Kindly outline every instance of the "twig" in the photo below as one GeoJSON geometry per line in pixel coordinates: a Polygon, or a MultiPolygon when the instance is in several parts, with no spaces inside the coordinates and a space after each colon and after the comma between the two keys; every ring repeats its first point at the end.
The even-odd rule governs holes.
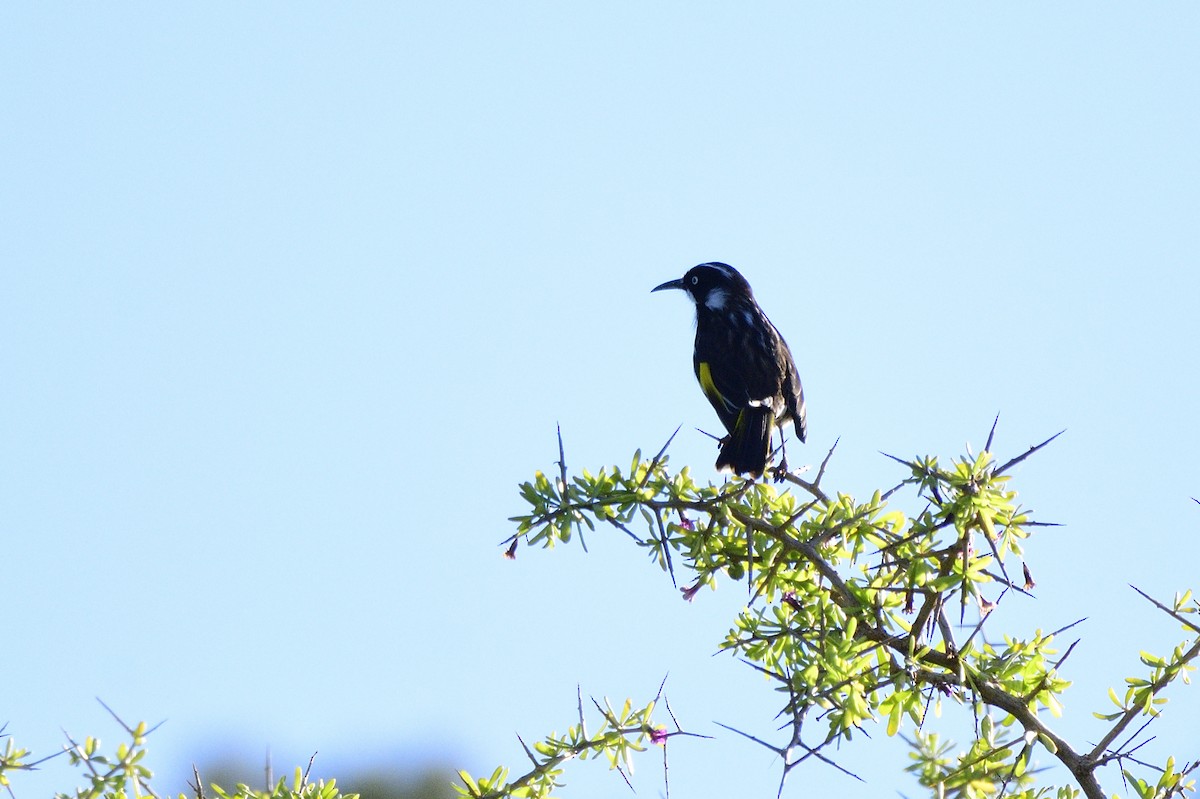
{"type": "Polygon", "coordinates": [[[197,799],[205,799],[205,796],[201,778],[199,774],[197,766],[193,763],[192,767],[195,783],[190,786],[195,794],[197,799]]]}
{"type": "Polygon", "coordinates": [[[1064,655],[1056,661],[1053,668],[1057,671],[1072,653],[1077,645],[1079,644],[1082,639],[1076,639],[1068,648],[1064,655]]]}
{"type": "MultiPolygon", "coordinates": [[[[559,459],[558,464],[560,468],[560,490],[566,503],[563,507],[569,509],[572,507],[567,499],[568,487],[567,476],[567,467],[565,461],[565,456],[560,424],[556,424],[556,428],[559,452],[559,459]]],[[[578,525],[578,532],[581,545],[586,554],[588,551],[582,525],[578,525]]]]}
{"type": "MultiPolygon", "coordinates": [[[[647,481],[659,464],[666,451],[680,430],[683,425],[679,425],[675,430],[652,460],[650,465],[647,470],[646,474],[640,482],[638,486],[639,490],[644,487],[647,481]]],[[[561,436],[560,438],[560,456],[561,454],[561,436]]]]}
{"type": "Polygon", "coordinates": [[[1175,611],[1159,602],[1135,586],[1130,585],[1130,587],[1148,601],[1183,625],[1200,635],[1200,626],[1193,622],[1181,616],[1175,611]]]}
{"type": "Polygon", "coordinates": [[[311,770],[318,752],[314,751],[313,755],[311,756],[302,778],[302,786],[307,786],[311,770]]]}
{"type": "Polygon", "coordinates": [[[811,482],[803,480],[797,475],[790,472],[784,475],[784,480],[802,488],[814,497],[823,502],[828,502],[829,498],[820,487],[820,482],[824,475],[827,467],[838,444],[840,437],[833,444],[820,465],[816,478],[811,482]]]}
{"type": "Polygon", "coordinates": [[[1010,468],[1022,462],[1030,456],[1044,447],[1067,431],[1064,429],[1039,444],[1030,447],[1025,453],[1010,460],[993,473],[999,475],[1003,474],[1010,468]]]}
{"type": "Polygon", "coordinates": [[[581,735],[585,740],[589,737],[587,731],[582,705],[581,687],[577,682],[577,706],[581,735]]]}
{"type": "Polygon", "coordinates": [[[1050,633],[1050,637],[1056,637],[1060,634],[1074,627],[1087,621],[1089,617],[1083,617],[1050,633]]]}
{"type": "MultiPolygon", "coordinates": [[[[661,544],[664,557],[671,580],[674,588],[678,588],[678,586],[674,572],[669,540],[662,518],[662,510],[655,510],[654,516],[656,520],[661,544]]],[[[631,531],[626,530],[631,536],[633,535],[631,531]]]]}
{"type": "Polygon", "coordinates": [[[751,734],[720,722],[713,722],[719,726],[744,737],[775,753],[784,760],[785,769],[790,769],[809,756],[815,757],[845,774],[861,782],[865,782],[863,778],[838,764],[818,751],[820,747],[814,748],[797,741],[794,744],[805,750],[807,754],[802,758],[789,762],[787,758],[788,748],[781,748],[774,746],[751,734]]]}
{"type": "Polygon", "coordinates": [[[834,452],[840,442],[840,435],[833,444],[820,465],[814,484],[819,485],[826,472],[826,468],[831,459],[834,452]]]}
{"type": "Polygon", "coordinates": [[[995,417],[985,445],[985,451],[990,452],[992,451],[992,445],[999,418],[999,413],[997,413],[995,417]]]}
{"type": "Polygon", "coordinates": [[[528,745],[524,741],[520,734],[517,733],[518,740],[527,756],[536,770],[541,767],[535,755],[528,745]]]}
{"type": "MultiPolygon", "coordinates": [[[[1112,743],[1143,710],[1140,704],[1129,708],[1123,713],[1114,725],[1088,755],[1089,761],[1098,762],[1112,743]]],[[[1163,605],[1135,586],[1130,587],[1153,604],[1194,631],[1200,633],[1200,627],[1189,621],[1181,618],[1177,613],[1163,605]]],[[[1149,691],[1152,696],[1156,695],[1178,676],[1167,670],[1159,679],[1149,685],[1149,691]]],[[[1200,637],[1180,658],[1180,663],[1187,663],[1200,655],[1200,637]]]]}

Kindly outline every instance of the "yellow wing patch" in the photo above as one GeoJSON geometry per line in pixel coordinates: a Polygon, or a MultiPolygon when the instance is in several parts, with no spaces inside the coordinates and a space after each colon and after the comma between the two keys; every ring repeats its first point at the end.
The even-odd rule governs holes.
{"type": "Polygon", "coordinates": [[[731,412],[737,410],[727,398],[718,389],[712,376],[711,369],[708,362],[699,362],[697,370],[697,377],[703,392],[712,402],[717,403],[723,406],[731,412]]]}
{"type": "Polygon", "coordinates": [[[708,362],[700,362],[698,366],[697,374],[700,385],[705,395],[711,398],[715,398],[724,403],[724,399],[715,385],[708,362]]]}

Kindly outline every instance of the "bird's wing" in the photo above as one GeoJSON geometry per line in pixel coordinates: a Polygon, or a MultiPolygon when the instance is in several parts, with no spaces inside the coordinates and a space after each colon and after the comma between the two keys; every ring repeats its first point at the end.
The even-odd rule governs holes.
{"type": "Polygon", "coordinates": [[[794,363],[789,352],[783,389],[786,407],[794,423],[797,438],[802,442],[806,441],[807,433],[806,408],[802,385],[794,363]]]}
{"type": "Polygon", "coordinates": [[[744,385],[739,385],[734,371],[723,367],[715,361],[703,360],[698,356],[694,362],[696,376],[703,392],[716,412],[728,432],[733,432],[740,412],[749,403],[744,385]]]}
{"type": "Polygon", "coordinates": [[[797,438],[802,442],[806,441],[807,431],[805,403],[802,386],[794,360],[786,341],[776,331],[778,346],[776,357],[782,374],[780,389],[786,411],[794,422],[797,438]]]}

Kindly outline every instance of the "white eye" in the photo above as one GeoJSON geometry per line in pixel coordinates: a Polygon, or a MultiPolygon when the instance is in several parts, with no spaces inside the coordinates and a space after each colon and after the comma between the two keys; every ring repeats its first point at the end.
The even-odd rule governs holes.
{"type": "Polygon", "coordinates": [[[693,276],[690,281],[692,285],[697,285],[699,281],[698,276],[693,276]]]}

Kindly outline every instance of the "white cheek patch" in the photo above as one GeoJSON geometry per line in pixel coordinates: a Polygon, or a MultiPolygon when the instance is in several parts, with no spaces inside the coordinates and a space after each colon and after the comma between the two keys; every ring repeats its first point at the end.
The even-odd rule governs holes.
{"type": "Polygon", "coordinates": [[[709,292],[705,298],[704,303],[709,310],[719,310],[724,308],[728,294],[723,289],[714,289],[709,292]]]}

